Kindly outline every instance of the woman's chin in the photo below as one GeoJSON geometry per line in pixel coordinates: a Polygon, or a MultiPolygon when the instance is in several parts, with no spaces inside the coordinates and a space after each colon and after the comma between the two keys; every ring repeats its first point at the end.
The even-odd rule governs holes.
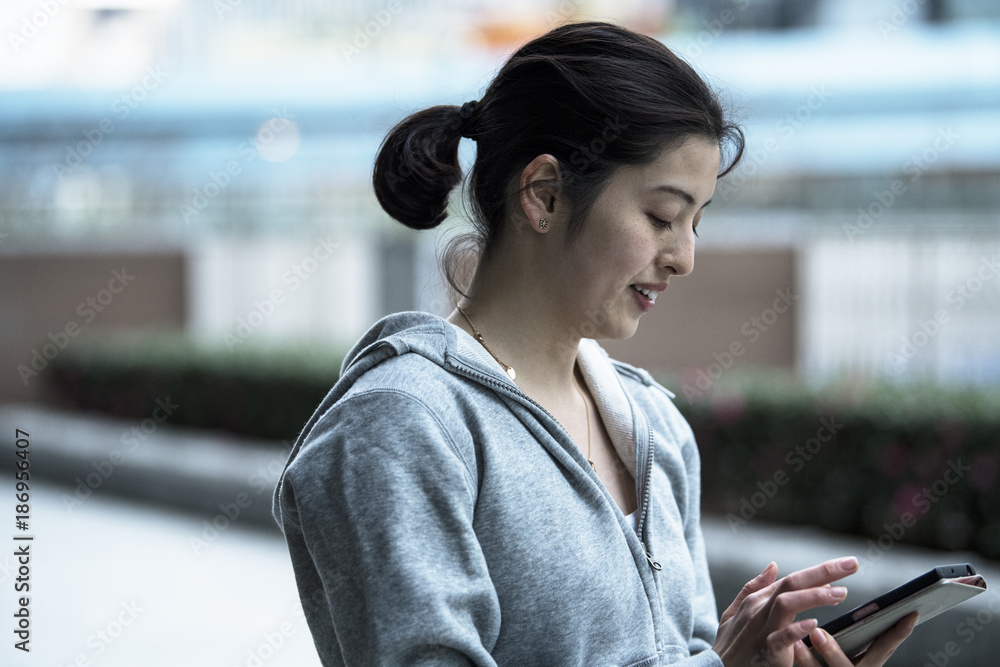
{"type": "Polygon", "coordinates": [[[630,325],[632,326],[624,325],[618,330],[617,335],[607,337],[616,340],[626,340],[634,336],[638,328],[638,320],[633,320],[630,325]]]}
{"type": "Polygon", "coordinates": [[[620,320],[606,322],[604,325],[589,335],[585,335],[586,338],[592,338],[596,340],[626,340],[634,336],[637,331],[639,322],[638,319],[630,319],[620,320]]]}

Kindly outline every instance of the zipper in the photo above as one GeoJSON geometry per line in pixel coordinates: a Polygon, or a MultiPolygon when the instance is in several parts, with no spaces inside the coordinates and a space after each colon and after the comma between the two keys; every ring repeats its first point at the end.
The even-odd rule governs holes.
{"type": "MultiPolygon", "coordinates": [[[[642,472],[641,490],[636,490],[641,499],[641,510],[637,523],[636,533],[653,576],[656,599],[649,598],[650,607],[657,646],[660,646],[662,631],[658,622],[662,623],[664,613],[657,574],[664,567],[654,558],[644,538],[644,530],[648,512],[652,474],[653,444],[653,429],[643,413],[636,412],[638,419],[646,421],[648,436],[648,444],[642,472]]],[[[560,426],[566,435],[568,441],[572,440],[565,428],[542,406],[515,386],[512,388],[505,383],[452,360],[450,364],[471,378],[480,380],[485,384],[503,391],[507,395],[523,400],[535,406],[560,426]]],[[[640,477],[639,469],[637,464],[636,477],[640,477]]],[[[580,465],[585,469],[590,466],[580,465]]]]}
{"type": "MultiPolygon", "coordinates": [[[[644,480],[639,493],[642,507],[637,525],[637,535],[651,569],[658,571],[662,571],[662,565],[652,557],[648,546],[643,539],[644,523],[647,512],[649,500],[649,487],[651,480],[652,468],[651,461],[653,446],[653,430],[647,420],[647,428],[649,436],[647,454],[643,472],[644,480]]],[[[500,389],[511,395],[525,399],[557,423],[564,432],[568,440],[572,440],[564,426],[542,406],[516,387],[512,389],[507,385],[462,364],[451,362],[457,368],[461,368],[466,374],[482,381],[487,384],[500,389]]]]}
{"type": "MultiPolygon", "coordinates": [[[[637,525],[638,529],[637,534],[651,568],[656,571],[662,570],[662,565],[653,558],[645,538],[645,524],[648,513],[649,498],[650,494],[649,489],[651,483],[653,448],[653,434],[652,425],[646,422],[648,436],[647,451],[642,470],[643,483],[639,492],[642,508],[637,525]]],[[[639,469],[637,466],[637,475],[639,469]]]]}

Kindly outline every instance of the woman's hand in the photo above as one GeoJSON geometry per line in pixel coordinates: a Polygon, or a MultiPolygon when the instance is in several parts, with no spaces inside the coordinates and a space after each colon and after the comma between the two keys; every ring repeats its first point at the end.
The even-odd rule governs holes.
{"type": "MultiPolygon", "coordinates": [[[[720,626],[713,649],[721,658],[726,667],[792,667],[794,659],[802,667],[818,667],[819,663],[812,656],[801,640],[818,626],[815,619],[794,620],[797,614],[821,606],[838,604],[847,596],[844,587],[831,587],[830,583],[854,573],[858,568],[858,561],[852,557],[825,562],[777,579],[777,565],[772,562],[762,573],[746,584],[720,619],[720,626]]],[[[858,664],[864,667],[875,667],[882,664],[912,630],[915,619],[907,617],[875,641],[858,664]]],[[[814,639],[817,650],[830,667],[839,667],[852,665],[835,641],[818,642],[814,639]]]]}
{"type": "MultiPolygon", "coordinates": [[[[818,628],[812,631],[811,636],[812,644],[829,667],[878,667],[884,664],[902,642],[910,635],[918,620],[918,612],[914,612],[901,619],[891,628],[878,637],[864,653],[853,662],[846,657],[829,634],[818,628]]],[[[795,664],[801,667],[821,667],[821,663],[815,658],[809,648],[800,640],[795,643],[794,648],[795,664]]]]}

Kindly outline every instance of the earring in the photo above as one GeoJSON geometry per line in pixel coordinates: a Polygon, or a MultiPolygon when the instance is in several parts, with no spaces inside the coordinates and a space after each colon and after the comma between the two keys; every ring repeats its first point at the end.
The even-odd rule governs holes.
{"type": "Polygon", "coordinates": [[[542,230],[547,230],[548,226],[548,220],[540,217],[539,222],[539,228],[542,230]]]}

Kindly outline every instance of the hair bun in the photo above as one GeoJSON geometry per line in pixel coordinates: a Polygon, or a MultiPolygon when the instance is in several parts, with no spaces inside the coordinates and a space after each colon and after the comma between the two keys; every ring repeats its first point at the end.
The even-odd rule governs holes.
{"type": "Polygon", "coordinates": [[[456,109],[454,105],[439,105],[412,114],[396,125],[385,138],[374,162],[373,183],[376,196],[383,209],[396,220],[413,229],[428,229],[436,226],[446,217],[449,192],[461,182],[462,174],[458,157],[459,136],[455,131],[456,109]]]}

